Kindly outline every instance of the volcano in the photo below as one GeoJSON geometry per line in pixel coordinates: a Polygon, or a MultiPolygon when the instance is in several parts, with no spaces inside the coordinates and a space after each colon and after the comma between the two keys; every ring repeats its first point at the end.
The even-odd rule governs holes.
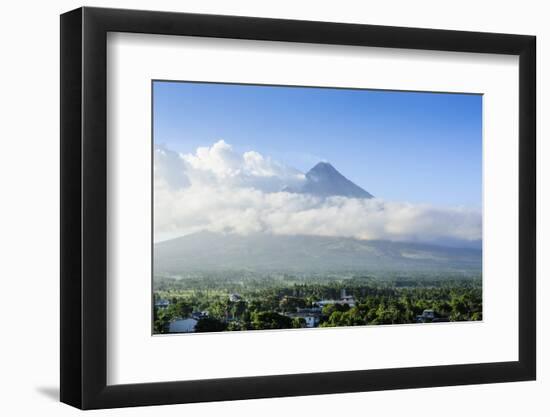
{"type": "Polygon", "coordinates": [[[284,191],[295,193],[308,194],[320,197],[342,196],[343,197],[367,199],[373,198],[373,195],[351,181],[344,176],[328,162],[319,162],[306,173],[306,181],[299,187],[286,187],[284,191]]]}

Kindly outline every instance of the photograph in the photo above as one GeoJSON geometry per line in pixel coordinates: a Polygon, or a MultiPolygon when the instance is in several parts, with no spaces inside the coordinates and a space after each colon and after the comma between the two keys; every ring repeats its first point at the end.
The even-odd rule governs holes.
{"type": "Polygon", "coordinates": [[[152,334],[168,334],[260,330],[327,328],[351,326],[469,322],[482,320],[482,94],[427,92],[156,80],[152,82],[153,221],[152,334]]]}

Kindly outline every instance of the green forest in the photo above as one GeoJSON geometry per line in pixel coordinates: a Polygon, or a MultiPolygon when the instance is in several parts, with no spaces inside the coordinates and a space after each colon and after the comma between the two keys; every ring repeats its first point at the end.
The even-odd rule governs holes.
{"type": "Polygon", "coordinates": [[[317,281],[289,279],[285,277],[277,279],[242,280],[213,278],[209,279],[179,279],[159,277],[155,279],[153,299],[153,333],[209,332],[301,328],[400,324],[463,321],[476,321],[482,319],[482,288],[481,277],[467,278],[446,277],[404,278],[380,280],[370,277],[321,280],[317,281]],[[185,329],[178,328],[178,320],[186,325],[185,329]]]}

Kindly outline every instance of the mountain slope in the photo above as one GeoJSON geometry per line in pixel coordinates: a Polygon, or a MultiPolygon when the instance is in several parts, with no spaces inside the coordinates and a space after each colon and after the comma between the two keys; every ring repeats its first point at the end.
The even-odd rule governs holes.
{"type": "Polygon", "coordinates": [[[369,193],[349,180],[337,171],[330,163],[324,162],[320,162],[306,173],[306,183],[299,188],[287,188],[285,191],[297,193],[309,194],[321,197],[340,196],[355,198],[373,198],[373,196],[369,193]]]}
{"type": "Polygon", "coordinates": [[[261,272],[275,271],[282,272],[297,272],[384,271],[405,272],[422,271],[477,274],[481,272],[481,250],[468,248],[455,248],[413,243],[382,241],[368,241],[349,238],[312,236],[282,236],[262,234],[255,234],[247,236],[206,232],[194,234],[154,244],[154,266],[156,274],[175,274],[192,271],[247,270],[261,272]]]}

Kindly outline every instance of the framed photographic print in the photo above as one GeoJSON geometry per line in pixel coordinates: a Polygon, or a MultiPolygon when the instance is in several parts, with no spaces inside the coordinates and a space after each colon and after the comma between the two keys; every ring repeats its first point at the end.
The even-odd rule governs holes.
{"type": "Polygon", "coordinates": [[[85,409],[531,380],[536,376],[535,257],[536,240],[535,145],[535,37],[528,36],[242,17],[92,8],[81,8],[61,15],[61,401],[85,409]]]}

